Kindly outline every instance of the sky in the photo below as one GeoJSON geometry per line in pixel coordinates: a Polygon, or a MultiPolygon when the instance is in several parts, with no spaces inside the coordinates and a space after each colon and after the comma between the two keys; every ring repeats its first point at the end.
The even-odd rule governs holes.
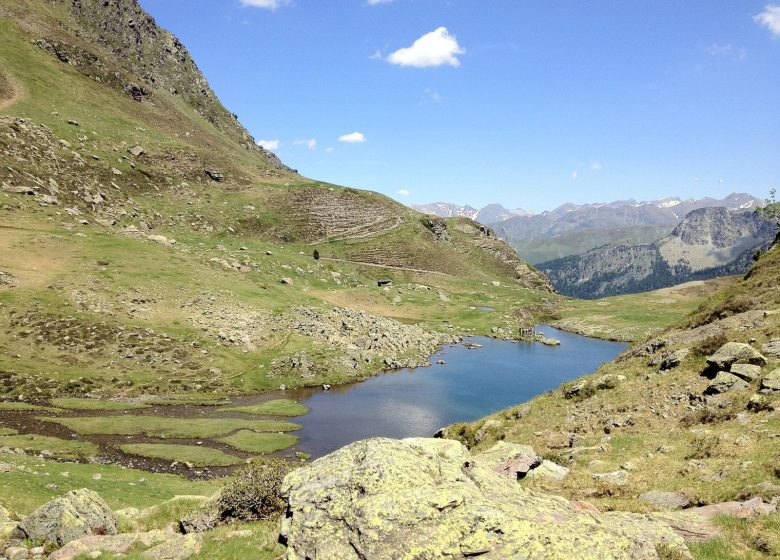
{"type": "Polygon", "coordinates": [[[675,195],[685,198],[748,192],[762,198],[780,185],[780,2],[741,0],[395,0],[140,0],[141,5],[184,43],[226,107],[237,115],[257,141],[305,176],[342,185],[379,191],[406,204],[446,201],[480,207],[493,202],[540,212],[566,202],[585,203],[631,198],[648,200],[675,195]]]}

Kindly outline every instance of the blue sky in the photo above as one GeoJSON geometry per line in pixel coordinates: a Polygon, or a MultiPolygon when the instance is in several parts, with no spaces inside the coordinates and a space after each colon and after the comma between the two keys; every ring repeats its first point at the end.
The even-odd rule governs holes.
{"type": "Polygon", "coordinates": [[[780,3],[746,0],[578,0],[141,0],[143,7],[184,42],[220,98],[258,140],[264,141],[288,164],[306,176],[343,185],[380,191],[408,204],[441,200],[480,206],[492,202],[539,211],[567,202],[594,202],[630,198],[645,200],[674,195],[685,197],[716,196],[745,191],[763,197],[780,182],[780,3]]]}

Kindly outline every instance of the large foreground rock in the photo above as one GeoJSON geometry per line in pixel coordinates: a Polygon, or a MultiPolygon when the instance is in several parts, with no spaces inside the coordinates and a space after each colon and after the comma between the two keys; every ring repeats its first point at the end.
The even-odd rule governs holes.
{"type": "Polygon", "coordinates": [[[11,537],[11,541],[27,541],[60,547],[69,542],[90,535],[113,535],[117,533],[117,518],[98,494],[88,489],[72,491],[43,505],[18,525],[11,537]]]}
{"type": "Polygon", "coordinates": [[[638,514],[581,512],[565,499],[532,492],[478,460],[474,460],[464,446],[452,440],[414,438],[402,440],[375,438],[354,443],[289,474],[284,480],[283,491],[288,500],[288,511],[282,526],[282,538],[287,541],[287,560],[390,560],[434,558],[526,559],[631,560],[659,559],[655,546],[663,544],[690,558],[682,539],[665,522],[638,514]]]}

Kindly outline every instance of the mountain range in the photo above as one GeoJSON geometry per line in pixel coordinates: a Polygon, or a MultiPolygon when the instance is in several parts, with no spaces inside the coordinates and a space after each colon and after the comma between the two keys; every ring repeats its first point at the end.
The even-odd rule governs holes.
{"type": "Polygon", "coordinates": [[[609,245],[592,250],[582,255],[574,255],[540,264],[539,268],[549,277],[558,291],[566,295],[588,299],[653,290],[689,281],[743,273],[751,266],[756,248],[767,248],[777,233],[777,226],[749,211],[730,210],[722,207],[694,209],[675,227],[671,234],[653,243],[609,245]]]}

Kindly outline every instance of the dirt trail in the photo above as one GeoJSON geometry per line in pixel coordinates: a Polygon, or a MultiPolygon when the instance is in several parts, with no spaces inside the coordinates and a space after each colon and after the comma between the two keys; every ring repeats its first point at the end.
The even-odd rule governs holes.
{"type": "Polygon", "coordinates": [[[11,96],[7,98],[0,98],[0,111],[3,111],[24,97],[24,88],[15,80],[9,75],[0,73],[0,80],[5,79],[12,89],[11,96]]]}
{"type": "Polygon", "coordinates": [[[325,257],[321,257],[321,260],[346,263],[348,264],[373,267],[397,270],[407,271],[426,274],[432,274],[446,276],[452,276],[449,274],[444,272],[422,269],[404,267],[398,266],[388,265],[343,259],[325,257]]]}

